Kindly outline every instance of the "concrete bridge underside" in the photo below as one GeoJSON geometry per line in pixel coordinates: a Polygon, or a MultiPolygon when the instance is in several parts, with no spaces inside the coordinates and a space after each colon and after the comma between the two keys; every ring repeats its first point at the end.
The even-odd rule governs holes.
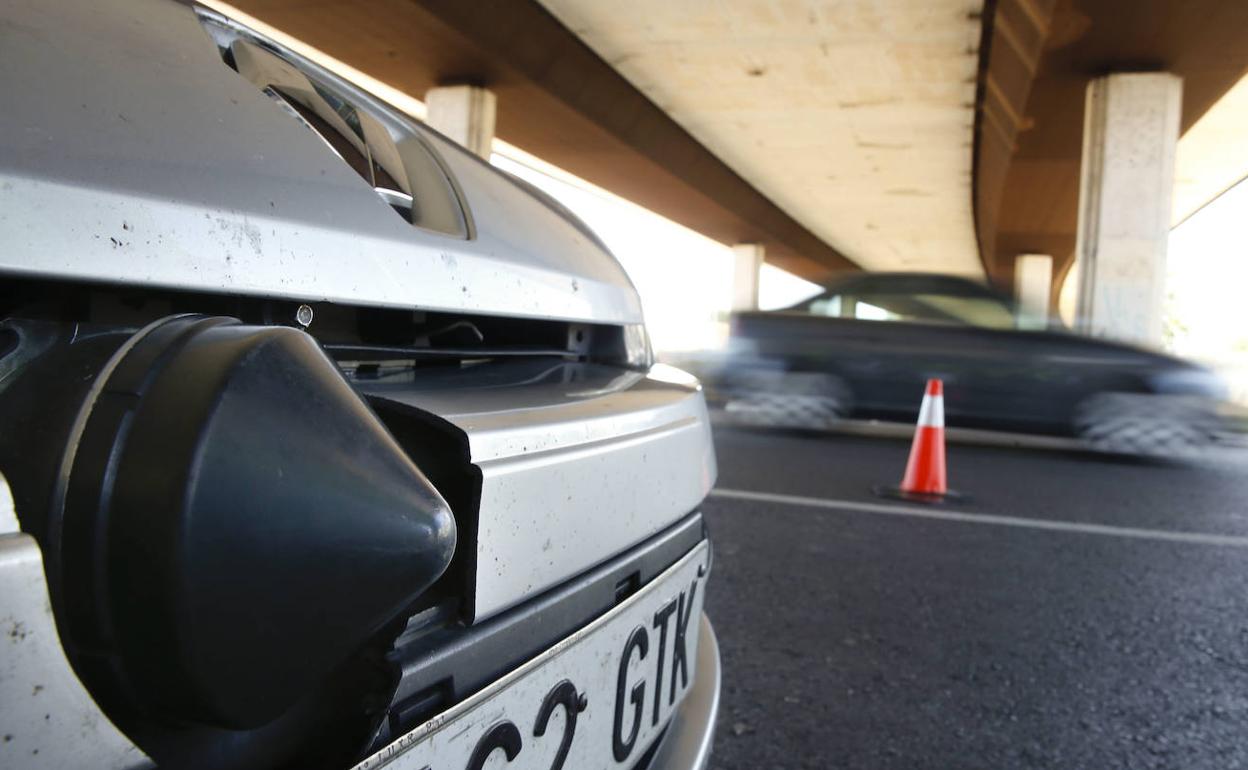
{"type": "MultiPolygon", "coordinates": [[[[1248,4],[1237,0],[997,0],[986,34],[990,41],[982,63],[976,142],[975,201],[978,240],[986,273],[1004,285],[1011,285],[1015,255],[1034,251],[1054,256],[1053,282],[1060,283],[1074,262],[1079,209],[1079,189],[1086,87],[1091,78],[1113,72],[1168,72],[1183,78],[1180,130],[1184,135],[1248,73],[1248,4]]],[[[1179,156],[1178,178],[1186,193],[1176,198],[1176,219],[1181,219],[1248,172],[1248,160],[1214,130],[1179,156]],[[1210,162],[1210,155],[1223,157],[1223,163],[1210,162]]],[[[1242,126],[1243,107],[1237,113],[1210,117],[1242,126]]]]}
{"type": "MultiPolygon", "coordinates": [[[[536,156],[726,244],[761,243],[768,262],[815,281],[843,269],[922,269],[982,276],[1009,287],[1017,254],[1035,251],[1054,256],[1053,280],[1060,283],[1074,258],[1085,90],[1090,79],[1113,71],[1164,71],[1183,77],[1181,128],[1185,133],[1248,72],[1248,4],[1238,0],[788,0],[745,0],[728,4],[642,0],[626,4],[577,0],[235,0],[234,6],[417,99],[434,86],[465,83],[488,87],[497,97],[497,136],[536,156]]],[[[1216,177],[1239,179],[1206,147],[1187,177],[1188,210],[1220,190],[1216,177]]]]}

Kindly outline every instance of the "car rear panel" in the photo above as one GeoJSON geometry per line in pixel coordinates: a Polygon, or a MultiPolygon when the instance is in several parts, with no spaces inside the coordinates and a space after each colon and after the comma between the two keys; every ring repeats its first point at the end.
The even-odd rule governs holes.
{"type": "MultiPolygon", "coordinates": [[[[428,129],[414,127],[451,171],[472,228],[471,238],[446,237],[406,223],[312,132],[274,106],[271,99],[229,67],[191,8],[168,0],[100,0],[89,2],[19,0],[5,5],[0,33],[0,73],[25,73],[27,87],[8,89],[0,120],[0,211],[19,227],[0,227],[0,271],[34,278],[110,282],[167,289],[208,290],[302,300],[620,323],[640,323],[641,305],[623,269],[589,234],[473,156],[428,129]]],[[[304,64],[369,108],[390,128],[412,121],[312,64],[304,64]]]]}
{"type": "Polygon", "coordinates": [[[610,366],[541,361],[516,361],[481,365],[446,376],[429,378],[406,373],[361,383],[362,392],[375,399],[385,399],[430,412],[464,432],[470,449],[470,460],[482,473],[476,526],[475,571],[471,593],[471,620],[480,621],[519,603],[654,535],[695,509],[714,483],[715,466],[704,402],[698,389],[662,382],[640,373],[610,366]]]}
{"type": "MultiPolygon", "coordinates": [[[[132,743],[124,753],[164,764],[212,767],[347,766],[472,697],[628,604],[691,555],[710,559],[699,505],[715,481],[716,467],[702,391],[651,375],[638,295],[618,263],[583,225],[486,164],[333,75],[218,16],[167,0],[17,1],[1,13],[0,70],[29,73],[32,87],[11,89],[0,122],[0,272],[5,278],[0,470],[12,480],[23,536],[57,558],[46,566],[61,640],[49,640],[62,671],[83,679],[76,706],[117,726],[132,743]],[[111,559],[92,526],[114,506],[82,460],[59,469],[84,420],[92,428],[91,463],[128,448],[126,414],[157,397],[112,381],[119,361],[141,380],[160,379],[162,403],[179,413],[193,384],[236,382],[202,358],[212,376],[179,378],[167,371],[198,327],[235,329],[240,337],[291,341],[385,443],[387,458],[426,480],[455,521],[454,555],[395,612],[352,628],[369,639],[319,679],[298,680],[299,704],[261,726],[188,706],[176,719],[132,674],[152,659],[171,657],[159,644],[120,647],[96,628],[115,625],[114,604],[141,614],[145,604],[118,600],[91,604],[98,581],[72,579],[87,567],[63,555],[59,524],[66,483],[83,504],[81,550],[92,558],[111,559]],[[229,59],[239,39],[296,64],[394,134],[422,144],[452,184],[466,224],[463,233],[434,232],[407,221],[313,132],[276,104],[229,59]],[[131,345],[155,328],[167,332],[144,357],[131,345]],[[89,604],[91,624],[73,627],[64,618],[89,604]]],[[[307,518],[345,507],[289,474],[327,441],[344,450],[335,469],[367,464],[358,442],[344,448],[321,401],[300,389],[310,369],[292,369],[255,402],[272,465],[228,448],[238,431],[204,429],[213,398],[181,427],[247,469],[276,468],[275,472],[214,479],[202,486],[223,504],[202,509],[214,522],[260,498],[259,487],[305,492],[305,505],[248,514],[262,566],[287,562],[292,532],[308,533],[307,518]]],[[[298,559],[280,606],[310,601],[339,621],[344,608],[403,585],[388,579],[328,601],[311,576],[344,586],[383,551],[342,536],[363,523],[348,516],[351,525],[315,539],[339,560],[332,570],[323,558],[298,559]]],[[[691,763],[702,763],[714,715],[719,672],[708,623],[698,616],[697,714],[679,713],[698,730],[691,763]]],[[[232,565],[219,573],[247,589],[239,602],[205,602],[226,611],[271,588],[232,565]]],[[[154,520],[182,520],[172,505],[131,506],[154,520]]],[[[194,481],[200,465],[180,461],[161,478],[194,481]]],[[[260,663],[300,659],[306,651],[292,643],[260,663]]],[[[367,517],[376,486],[351,488],[367,517]]],[[[222,624],[227,629],[281,626],[270,612],[263,621],[222,624]]],[[[117,558],[142,583],[152,564],[117,558]]],[[[164,547],[162,564],[176,572],[185,553],[164,547]]],[[[48,765],[78,754],[44,744],[48,765]]],[[[162,421],[148,420],[144,429],[160,447],[162,421]]],[[[652,734],[629,760],[658,749],[652,734]]],[[[319,627],[332,618],[299,611],[319,627]]],[[[182,583],[152,578],[153,591],[182,583]]],[[[227,540],[249,527],[224,527],[227,540]]]]}

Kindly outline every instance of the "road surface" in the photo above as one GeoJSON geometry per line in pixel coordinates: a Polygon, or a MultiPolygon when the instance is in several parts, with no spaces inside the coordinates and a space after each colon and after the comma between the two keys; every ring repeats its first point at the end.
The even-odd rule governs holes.
{"type": "Polygon", "coordinates": [[[875,498],[871,486],[898,482],[909,446],[905,440],[854,435],[824,436],[717,428],[720,475],[716,494],[705,506],[716,549],[715,573],[708,590],[708,609],[720,639],[725,668],[722,707],[711,767],[732,770],[784,768],[1248,767],[1248,462],[1230,453],[1196,465],[1152,464],[1068,451],[960,444],[948,448],[951,485],[972,497],[955,508],[929,508],[875,498]]]}

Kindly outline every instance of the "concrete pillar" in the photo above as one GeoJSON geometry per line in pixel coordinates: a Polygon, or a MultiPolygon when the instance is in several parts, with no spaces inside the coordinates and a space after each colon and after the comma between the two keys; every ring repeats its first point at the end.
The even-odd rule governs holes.
{"type": "Polygon", "coordinates": [[[759,290],[759,275],[764,259],[764,247],[760,244],[745,243],[732,245],[734,260],[733,297],[732,310],[754,310],[758,308],[759,290]]]}
{"type": "Polygon", "coordinates": [[[1015,296],[1018,303],[1018,327],[1022,329],[1043,329],[1047,327],[1050,309],[1052,277],[1052,256],[1045,254],[1021,254],[1016,257],[1014,266],[1015,288],[1015,296]]]}
{"type": "Polygon", "coordinates": [[[1179,133],[1182,78],[1166,73],[1113,74],[1093,80],[1087,88],[1081,177],[1077,256],[1080,266],[1078,313],[1080,327],[1090,334],[1155,346],[1161,339],[1166,253],[1171,213],[1175,151],[1179,133]]]}
{"type": "Polygon", "coordinates": [[[495,129],[496,99],[494,92],[481,87],[468,85],[435,87],[426,93],[425,100],[427,111],[426,122],[436,130],[479,156],[488,159],[491,152],[495,129]]]}

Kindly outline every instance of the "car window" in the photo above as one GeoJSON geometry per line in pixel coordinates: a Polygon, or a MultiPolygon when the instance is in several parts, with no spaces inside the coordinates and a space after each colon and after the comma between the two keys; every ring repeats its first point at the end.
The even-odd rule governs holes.
{"type": "Polygon", "coordinates": [[[827,293],[810,301],[797,309],[816,315],[863,320],[958,324],[997,329],[1010,329],[1015,327],[1015,316],[1006,304],[991,297],[930,293],[902,293],[872,292],[868,293],[827,293]]]}
{"type": "Polygon", "coordinates": [[[404,131],[368,112],[345,91],[320,80],[273,52],[247,40],[234,40],[229,46],[233,67],[244,77],[263,91],[287,113],[321,138],[327,146],[404,219],[420,227],[455,236],[468,237],[467,219],[448,174],[413,125],[404,131]]]}

